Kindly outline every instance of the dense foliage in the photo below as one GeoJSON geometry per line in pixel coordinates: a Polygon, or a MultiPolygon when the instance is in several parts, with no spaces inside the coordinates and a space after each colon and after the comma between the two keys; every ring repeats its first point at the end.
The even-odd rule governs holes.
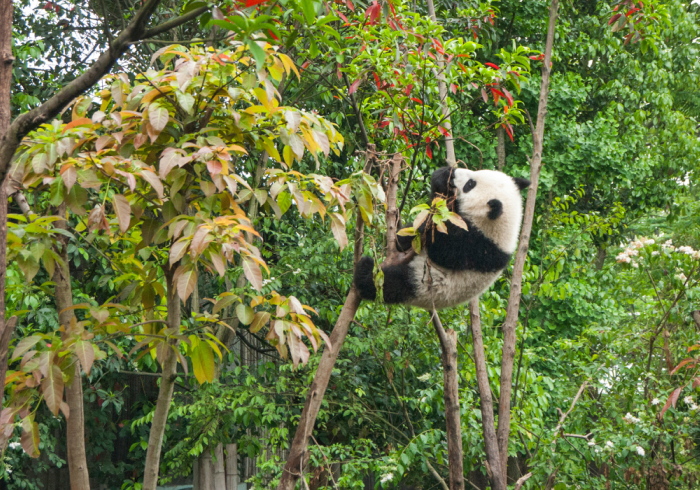
{"type": "MultiPolygon", "coordinates": [[[[140,44],[88,96],[74,101],[62,117],[27,136],[11,172],[32,210],[25,215],[13,199],[8,227],[7,312],[20,320],[12,343],[0,437],[7,488],[45,489],[50,478],[59,478],[66,461],[64,386],[73,383],[75,362],[82,366],[89,475],[110,489],[139,488],[158,392],[158,377],[171,351],[179,363],[159,469],[162,483],[188,476],[200,455],[220,442],[238,444],[239,455],[255,460],[256,471],[246,475],[253,488],[272,488],[277,481],[318,361],[317,349],[332,348],[328,339],[352,280],[354,228],[365,223],[364,253],[383,257],[386,162],[397,151],[405,156],[398,196],[403,222],[412,222],[428,197],[430,172],[444,165],[444,137],[454,137],[458,162],[469,168],[498,168],[513,176],[529,176],[548,1],[438,2],[436,23],[421,2],[252,1],[219,5],[173,35],[140,44]],[[63,255],[67,258],[76,316],[71,326],[59,325],[54,277],[63,255]],[[445,80],[452,127],[446,126],[437,83],[445,80]],[[183,308],[178,327],[166,323],[174,295],[183,308]],[[499,161],[496,131],[505,131],[505,161],[499,161]],[[367,158],[375,160],[368,174],[361,172],[367,158]]],[[[523,488],[647,489],[695,488],[700,480],[700,373],[700,227],[697,178],[700,152],[700,4],[677,1],[625,2],[570,2],[562,4],[556,32],[541,179],[519,315],[508,483],[532,471],[523,488]]],[[[440,348],[426,311],[364,302],[358,311],[335,367],[316,427],[307,479],[311,488],[437,488],[430,466],[448,478],[440,348]]],[[[15,4],[13,113],[35,106],[90,63],[91,49],[101,50],[134,10],[132,3],[71,1],[41,5],[15,4]]],[[[442,324],[458,331],[461,417],[467,487],[485,489],[488,482],[467,306],[441,311],[442,324]]],[[[503,324],[509,292],[508,271],[480,300],[489,378],[497,399],[503,324]]],[[[172,3],[157,11],[160,19],[195,6],[172,3]]]]}

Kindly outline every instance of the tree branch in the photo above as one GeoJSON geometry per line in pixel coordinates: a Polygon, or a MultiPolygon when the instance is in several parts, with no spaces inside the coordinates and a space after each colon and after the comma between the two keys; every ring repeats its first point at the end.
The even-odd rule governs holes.
{"type": "Polygon", "coordinates": [[[11,161],[24,136],[34,129],[57,116],[71,101],[91,88],[107,73],[123,53],[127,51],[132,44],[144,38],[154,36],[195,18],[206,11],[206,7],[201,7],[153,28],[147,30],[146,25],[161,0],[147,0],[126,28],[112,42],[108,49],[104,51],[90,68],[74,80],[66,85],[55,95],[38,107],[19,116],[14,120],[0,141],[0,181],[4,181],[9,170],[11,161]]]}
{"type": "Polygon", "coordinates": [[[510,423],[512,380],[516,341],[516,330],[521,296],[523,271],[529,247],[529,242],[533,224],[539,176],[541,168],[545,119],[547,108],[553,43],[558,12],[558,0],[552,0],[549,11],[549,23],[546,41],[536,129],[534,136],[533,156],[531,160],[531,184],[529,188],[525,209],[523,223],[514,265],[506,317],[503,327],[503,345],[501,369],[501,384],[498,420],[498,447],[501,460],[502,475],[506,475],[510,423]]]}

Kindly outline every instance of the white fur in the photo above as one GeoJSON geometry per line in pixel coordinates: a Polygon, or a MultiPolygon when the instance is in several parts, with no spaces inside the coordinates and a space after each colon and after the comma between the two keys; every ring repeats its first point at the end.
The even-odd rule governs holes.
{"type": "Polygon", "coordinates": [[[428,259],[426,251],[422,251],[420,255],[414,258],[410,264],[414,277],[417,281],[416,288],[416,296],[407,302],[407,304],[429,310],[449,308],[466,302],[480,295],[492,285],[500,275],[502,271],[486,273],[469,270],[459,271],[451,271],[438,266],[432,262],[427,266],[428,259]]]}
{"type": "Polygon", "coordinates": [[[462,215],[467,218],[480,230],[506,253],[514,253],[518,240],[522,218],[522,199],[521,194],[514,180],[509,176],[501,172],[490,170],[471,171],[466,169],[455,169],[454,176],[455,193],[459,201],[459,208],[462,215]],[[490,208],[487,203],[492,199],[497,199],[501,201],[503,206],[503,213],[495,220],[488,219],[490,208]],[[464,185],[471,179],[475,180],[477,184],[471,191],[466,194],[462,192],[464,185]]]}
{"type": "MultiPolygon", "coordinates": [[[[510,254],[514,253],[517,246],[522,217],[522,199],[520,190],[513,179],[509,176],[500,172],[489,170],[472,171],[464,169],[455,169],[454,176],[455,194],[459,202],[459,209],[462,216],[470,220],[471,224],[480,230],[503,251],[510,254]],[[491,209],[487,203],[492,199],[501,200],[503,213],[493,221],[487,216],[491,209]],[[474,179],[477,185],[465,195],[463,188],[469,179],[474,179]]],[[[415,297],[408,304],[430,310],[447,308],[464,303],[482,294],[497,280],[503,271],[485,273],[471,270],[455,271],[444,269],[429,261],[425,248],[410,264],[414,277],[417,281],[415,297]]]]}

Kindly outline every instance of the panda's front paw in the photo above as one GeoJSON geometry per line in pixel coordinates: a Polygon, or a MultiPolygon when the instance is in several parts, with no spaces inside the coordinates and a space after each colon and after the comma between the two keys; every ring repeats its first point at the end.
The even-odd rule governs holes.
{"type": "Polygon", "coordinates": [[[369,256],[363,256],[358,262],[355,268],[354,275],[354,283],[362,299],[375,300],[377,295],[377,290],[374,281],[373,273],[374,267],[374,259],[369,256]]]}

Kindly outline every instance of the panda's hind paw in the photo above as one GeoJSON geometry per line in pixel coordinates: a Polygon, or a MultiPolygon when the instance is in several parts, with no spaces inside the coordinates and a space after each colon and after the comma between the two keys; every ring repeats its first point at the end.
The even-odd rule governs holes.
{"type": "Polygon", "coordinates": [[[354,275],[354,282],[355,286],[359,292],[362,299],[371,300],[376,300],[377,290],[374,281],[373,275],[374,263],[374,259],[369,256],[363,256],[358,262],[355,268],[354,275]]]}

